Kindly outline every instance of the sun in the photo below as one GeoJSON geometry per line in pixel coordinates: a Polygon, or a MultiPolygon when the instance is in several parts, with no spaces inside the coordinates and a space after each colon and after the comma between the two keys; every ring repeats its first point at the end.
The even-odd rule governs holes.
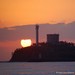
{"type": "Polygon", "coordinates": [[[31,39],[22,39],[21,41],[21,45],[22,47],[26,47],[31,46],[32,42],[31,39]]]}

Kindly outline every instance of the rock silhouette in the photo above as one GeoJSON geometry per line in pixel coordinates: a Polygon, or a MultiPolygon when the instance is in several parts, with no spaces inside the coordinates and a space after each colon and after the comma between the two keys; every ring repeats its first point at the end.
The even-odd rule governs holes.
{"type": "Polygon", "coordinates": [[[39,43],[39,45],[37,48],[36,44],[33,45],[29,47],[24,48],[16,49],[12,56],[10,60],[10,62],[42,62],[57,61],[75,61],[75,45],[73,43],[69,43],[65,42],[61,41],[63,42],[59,42],[58,44],[44,43],[39,43]]]}

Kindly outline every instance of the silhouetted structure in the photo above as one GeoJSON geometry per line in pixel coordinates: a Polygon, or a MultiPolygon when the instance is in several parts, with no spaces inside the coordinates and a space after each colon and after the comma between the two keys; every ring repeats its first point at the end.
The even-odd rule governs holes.
{"type": "Polygon", "coordinates": [[[16,49],[12,56],[10,60],[10,62],[41,62],[56,61],[75,61],[75,45],[72,43],[63,42],[59,42],[59,34],[47,34],[47,43],[39,43],[38,36],[40,35],[38,33],[39,27],[40,26],[36,25],[36,45],[33,45],[29,47],[24,48],[16,49]]]}
{"type": "Polygon", "coordinates": [[[59,34],[47,34],[47,43],[50,43],[55,44],[59,42],[59,34]]]}
{"type": "Polygon", "coordinates": [[[35,27],[36,31],[36,44],[38,47],[39,41],[39,25],[36,25],[36,29],[35,27]]]}

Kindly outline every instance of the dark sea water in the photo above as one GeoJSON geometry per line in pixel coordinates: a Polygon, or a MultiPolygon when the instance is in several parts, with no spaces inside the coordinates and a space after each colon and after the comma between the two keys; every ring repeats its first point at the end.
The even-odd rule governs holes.
{"type": "Polygon", "coordinates": [[[0,63],[0,75],[75,75],[75,62],[28,62],[30,63],[26,62],[14,62],[10,63],[0,63]]]}

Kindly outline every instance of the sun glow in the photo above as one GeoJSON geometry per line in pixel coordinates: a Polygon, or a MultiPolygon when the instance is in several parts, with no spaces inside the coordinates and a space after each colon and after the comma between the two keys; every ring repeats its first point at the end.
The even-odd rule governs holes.
{"type": "Polygon", "coordinates": [[[21,45],[22,47],[26,47],[31,46],[32,42],[31,39],[22,39],[21,41],[21,45]]]}

